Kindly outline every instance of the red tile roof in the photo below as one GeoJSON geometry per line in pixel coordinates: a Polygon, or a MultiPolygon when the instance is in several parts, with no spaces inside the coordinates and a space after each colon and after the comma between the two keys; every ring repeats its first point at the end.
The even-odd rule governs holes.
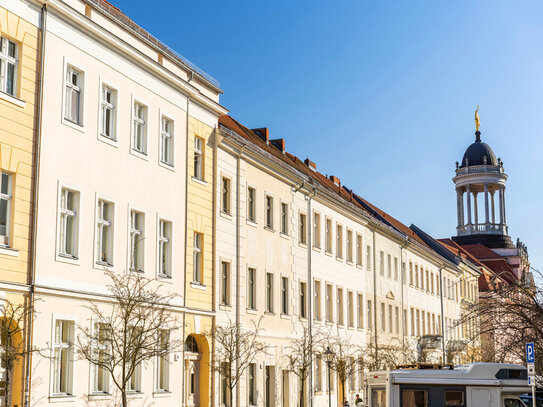
{"type": "Polygon", "coordinates": [[[508,282],[514,283],[518,280],[511,267],[504,258],[487,247],[481,244],[475,244],[471,245],[467,245],[461,246],[466,250],[479,259],[484,265],[490,269],[497,275],[501,277],[508,282]]]}

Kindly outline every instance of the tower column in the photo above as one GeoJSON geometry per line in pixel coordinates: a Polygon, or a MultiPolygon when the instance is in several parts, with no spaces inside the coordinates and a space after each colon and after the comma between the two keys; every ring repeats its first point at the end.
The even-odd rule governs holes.
{"type": "Polygon", "coordinates": [[[478,193],[476,192],[473,193],[474,201],[474,216],[475,228],[477,229],[479,223],[478,218],[478,204],[477,197],[478,193]]]}
{"type": "Polygon", "coordinates": [[[503,224],[505,225],[507,224],[506,219],[506,213],[505,196],[505,186],[503,186],[501,190],[502,195],[503,213],[503,224]]]}
{"type": "Polygon", "coordinates": [[[488,185],[486,182],[484,185],[485,205],[485,230],[488,230],[489,218],[489,200],[488,185]]]}
{"type": "Polygon", "coordinates": [[[467,202],[467,221],[468,228],[470,227],[472,223],[471,220],[471,198],[470,185],[468,184],[466,188],[467,202]]]}
{"type": "Polygon", "coordinates": [[[495,191],[491,191],[490,193],[491,201],[491,216],[492,228],[495,229],[495,204],[494,195],[495,191]]]}
{"type": "Polygon", "coordinates": [[[456,191],[457,193],[457,222],[458,220],[457,226],[459,229],[463,226],[462,221],[461,211],[462,203],[462,196],[460,191],[457,187],[456,191]]]}
{"type": "Polygon", "coordinates": [[[460,190],[460,211],[461,223],[460,223],[463,230],[465,227],[465,223],[464,204],[464,191],[460,190]]]}
{"type": "Polygon", "coordinates": [[[503,225],[504,223],[504,215],[503,206],[504,208],[503,201],[503,188],[500,184],[499,191],[499,209],[500,225],[503,225]]]}

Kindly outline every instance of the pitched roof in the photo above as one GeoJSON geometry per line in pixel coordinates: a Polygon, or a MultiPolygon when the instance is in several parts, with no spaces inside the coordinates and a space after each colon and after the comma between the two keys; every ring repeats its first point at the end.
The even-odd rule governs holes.
{"type": "Polygon", "coordinates": [[[487,247],[481,244],[475,244],[471,245],[467,245],[461,246],[474,256],[486,266],[491,269],[494,273],[501,277],[509,283],[514,283],[518,280],[511,267],[504,258],[487,247]]]}

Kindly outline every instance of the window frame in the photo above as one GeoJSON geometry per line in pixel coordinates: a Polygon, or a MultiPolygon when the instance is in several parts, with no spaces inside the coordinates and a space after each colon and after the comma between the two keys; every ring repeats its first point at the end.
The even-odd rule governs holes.
{"type": "Polygon", "coordinates": [[[231,202],[232,198],[232,182],[231,178],[223,173],[221,174],[220,191],[220,213],[226,215],[230,215],[231,217],[232,211],[232,206],[231,202]],[[225,182],[226,184],[226,191],[225,188],[225,182]]]}
{"type": "Polygon", "coordinates": [[[194,284],[203,285],[204,278],[203,273],[204,249],[204,234],[195,230],[193,232],[193,264],[192,283],[194,284]],[[197,244],[199,236],[199,248],[197,244]]]}
{"type": "Polygon", "coordinates": [[[219,299],[219,305],[225,307],[230,307],[232,302],[231,293],[231,262],[225,259],[221,259],[220,262],[219,299]]]}
{"type": "Polygon", "coordinates": [[[173,259],[174,255],[173,244],[173,238],[174,230],[172,218],[158,214],[157,215],[157,278],[171,280],[173,277],[173,267],[174,263],[173,259]],[[168,253],[166,253],[167,261],[167,269],[165,273],[162,267],[162,262],[161,255],[163,252],[162,246],[167,245],[167,249],[168,253]],[[168,227],[168,236],[162,236],[162,224],[168,227]]]}
{"type": "Polygon", "coordinates": [[[19,42],[4,34],[0,35],[0,92],[15,98],[18,98],[19,92],[19,60],[21,45],[19,42]],[[6,72],[6,66],[13,65],[12,92],[11,94],[7,88],[8,80],[8,76],[6,72]],[[9,56],[9,43],[13,44],[15,48],[15,57],[9,56]],[[4,46],[6,46],[6,52],[3,52],[4,46]],[[2,65],[5,68],[2,70],[2,65]]]}
{"type": "Polygon", "coordinates": [[[57,226],[56,259],[58,261],[66,262],[74,264],[79,264],[79,247],[80,241],[79,236],[81,189],[77,186],[59,181],[58,184],[57,209],[57,226]],[[68,254],[61,251],[61,247],[63,244],[63,234],[67,233],[62,231],[63,227],[63,214],[73,217],[72,245],[74,253],[68,254]],[[74,210],[71,210],[62,208],[63,191],[65,189],[74,193],[74,210]]]}
{"type": "Polygon", "coordinates": [[[159,154],[158,161],[159,159],[159,164],[164,166],[169,169],[173,169],[175,166],[175,120],[173,119],[173,115],[171,115],[161,109],[159,111],[159,154]],[[165,158],[164,150],[166,145],[165,141],[167,141],[169,144],[168,156],[165,158]],[[169,131],[164,129],[164,123],[169,123],[170,127],[169,131]]]}
{"type": "Polygon", "coordinates": [[[353,263],[353,233],[352,229],[348,228],[346,230],[346,261],[351,264],[353,263]]]}
{"type": "Polygon", "coordinates": [[[313,248],[321,250],[321,215],[319,212],[315,211],[313,213],[313,221],[312,219],[313,227],[313,248]]]}
{"type": "Polygon", "coordinates": [[[52,320],[51,332],[52,356],[50,368],[50,398],[75,398],[74,385],[75,368],[74,357],[74,353],[75,353],[73,344],[75,339],[75,327],[78,319],[70,315],[54,314],[52,320]],[[57,379],[59,382],[62,378],[56,376],[61,373],[57,369],[57,360],[55,356],[57,349],[68,349],[68,357],[67,369],[69,377],[68,377],[66,385],[68,388],[66,392],[57,391],[57,379]],[[68,323],[71,325],[70,330],[71,330],[68,342],[56,343],[57,325],[59,323],[68,323]]]}
{"type": "Polygon", "coordinates": [[[95,202],[95,226],[94,263],[95,268],[107,267],[111,270],[115,264],[115,227],[116,207],[115,202],[111,199],[102,195],[97,194],[95,202]],[[108,241],[109,239],[108,247],[107,260],[102,260],[101,256],[102,250],[102,242],[103,235],[102,230],[104,227],[108,227],[108,241]],[[100,204],[102,203],[110,206],[109,215],[109,219],[103,219],[100,204]]]}
{"type": "Polygon", "coordinates": [[[193,165],[192,178],[201,181],[205,181],[205,139],[197,135],[194,135],[193,146],[193,165]],[[200,149],[198,149],[198,143],[201,144],[200,149]]]}
{"type": "Polygon", "coordinates": [[[298,216],[299,220],[299,244],[306,245],[307,245],[307,216],[305,212],[300,211],[298,216]]]}
{"type": "Polygon", "coordinates": [[[268,193],[265,193],[265,214],[264,212],[265,218],[265,228],[272,231],[274,230],[274,196],[268,193]]]}
{"type": "Polygon", "coordinates": [[[127,268],[131,271],[145,273],[145,249],[146,227],[146,212],[141,208],[133,206],[129,206],[128,215],[128,265],[130,266],[127,268]],[[135,229],[133,225],[132,213],[143,215],[143,227],[140,229],[135,229]],[[139,237],[136,243],[141,244],[141,250],[138,246],[138,256],[138,261],[134,260],[133,254],[135,251],[136,247],[133,243],[133,236],[143,236],[139,237]],[[142,268],[138,267],[142,265],[142,268]]]}
{"type": "Polygon", "coordinates": [[[255,224],[257,223],[256,218],[257,214],[256,209],[257,208],[256,203],[256,187],[255,187],[251,185],[247,185],[247,211],[246,215],[247,217],[247,221],[255,224]],[[251,195],[250,191],[252,191],[252,198],[251,200],[251,195]]]}
{"type": "Polygon", "coordinates": [[[118,127],[119,123],[118,116],[119,109],[118,104],[119,100],[118,93],[119,86],[114,84],[113,82],[100,77],[99,87],[98,89],[99,93],[98,98],[99,110],[98,117],[97,138],[106,143],[116,147],[118,146],[118,127]],[[110,127],[112,133],[111,137],[104,134],[104,112],[105,108],[109,108],[112,113],[112,121],[110,127]],[[112,91],[113,97],[113,101],[109,103],[103,99],[103,91],[104,87],[112,91]]]}
{"type": "Polygon", "coordinates": [[[130,152],[136,156],[148,160],[148,149],[149,127],[149,120],[150,116],[149,111],[149,104],[147,103],[141,98],[132,95],[131,106],[131,113],[130,117],[131,121],[130,132],[130,152]],[[136,133],[137,129],[136,124],[142,126],[141,150],[136,147],[136,133]],[[143,118],[136,116],[136,106],[141,106],[143,113],[143,118]]]}
{"type": "Polygon", "coordinates": [[[343,249],[343,225],[340,223],[336,222],[336,259],[341,260],[343,260],[344,256],[343,249]]]}
{"type": "Polygon", "coordinates": [[[281,291],[281,315],[286,316],[288,316],[290,313],[289,299],[290,295],[289,290],[290,292],[289,280],[288,276],[282,275],[281,276],[281,283],[280,287],[281,291]]]}
{"type": "Polygon", "coordinates": [[[257,306],[257,286],[258,282],[257,275],[257,268],[248,264],[247,269],[247,301],[246,308],[249,310],[256,311],[258,307],[257,306]],[[251,280],[250,276],[252,270],[253,276],[251,280]],[[252,286],[250,285],[252,279],[252,286]],[[252,299],[252,301],[249,300],[252,299]]]}
{"type": "MultiPolygon", "coordinates": [[[[170,393],[171,382],[170,379],[170,364],[171,366],[170,358],[171,352],[168,351],[165,355],[159,355],[155,356],[154,361],[154,378],[153,393],[170,393]],[[161,382],[165,382],[167,386],[160,386],[161,382]],[[166,377],[162,378],[162,373],[164,373],[166,377]]],[[[163,328],[158,330],[156,334],[156,344],[158,348],[161,344],[160,337],[161,333],[166,333],[167,342],[166,343],[166,350],[170,348],[171,338],[171,330],[167,328],[163,328]]]]}
{"type": "Polygon", "coordinates": [[[5,171],[0,171],[0,201],[6,201],[6,226],[5,224],[6,231],[5,235],[0,235],[0,247],[10,247],[11,231],[12,221],[11,217],[13,198],[13,174],[9,172],[5,171]],[[7,193],[3,193],[2,190],[4,176],[6,176],[8,184],[6,189],[7,193]]]}
{"type": "Polygon", "coordinates": [[[288,203],[282,200],[280,202],[280,233],[286,236],[290,235],[289,234],[289,210],[290,208],[288,203]]]}
{"type": "MultiPolygon", "coordinates": [[[[63,84],[62,95],[61,122],[79,131],[84,132],[86,123],[85,112],[86,86],[86,71],[85,67],[77,63],[72,63],[72,61],[64,57],[62,76],[63,74],[62,83],[63,84]],[[78,117],[79,121],[74,121],[67,117],[67,94],[68,82],[67,77],[69,69],[76,72],[80,75],[80,82],[77,87],[79,92],[79,104],[78,117]]],[[[69,88],[73,88],[72,84],[69,88]]]]}
{"type": "Polygon", "coordinates": [[[299,312],[300,318],[307,319],[308,317],[308,309],[307,296],[308,292],[307,291],[307,282],[305,281],[299,281],[299,305],[300,309],[299,312]]]}
{"type": "MultiPolygon", "coordinates": [[[[98,378],[99,372],[101,368],[95,365],[92,368],[91,393],[91,395],[110,395],[111,385],[111,379],[110,374],[107,370],[103,369],[105,375],[105,385],[104,387],[108,390],[98,390],[98,378]]],[[[108,325],[98,320],[91,320],[91,324],[92,334],[95,339],[98,336],[97,329],[99,325],[103,325],[107,326],[108,325]]],[[[99,346],[98,352],[101,352],[105,350],[106,354],[111,352],[111,345],[106,343],[99,346]]],[[[103,341],[108,342],[107,338],[103,341]]]]}
{"type": "Polygon", "coordinates": [[[265,306],[265,312],[270,314],[274,314],[274,273],[270,271],[266,271],[265,282],[265,297],[266,301],[265,306]]]}

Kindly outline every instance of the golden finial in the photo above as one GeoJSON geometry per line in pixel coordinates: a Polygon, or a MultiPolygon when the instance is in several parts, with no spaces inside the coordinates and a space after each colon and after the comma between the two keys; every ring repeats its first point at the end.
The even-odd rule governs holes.
{"type": "Polygon", "coordinates": [[[479,106],[478,104],[475,112],[475,116],[476,132],[479,132],[480,122],[480,118],[478,114],[479,106]]]}

